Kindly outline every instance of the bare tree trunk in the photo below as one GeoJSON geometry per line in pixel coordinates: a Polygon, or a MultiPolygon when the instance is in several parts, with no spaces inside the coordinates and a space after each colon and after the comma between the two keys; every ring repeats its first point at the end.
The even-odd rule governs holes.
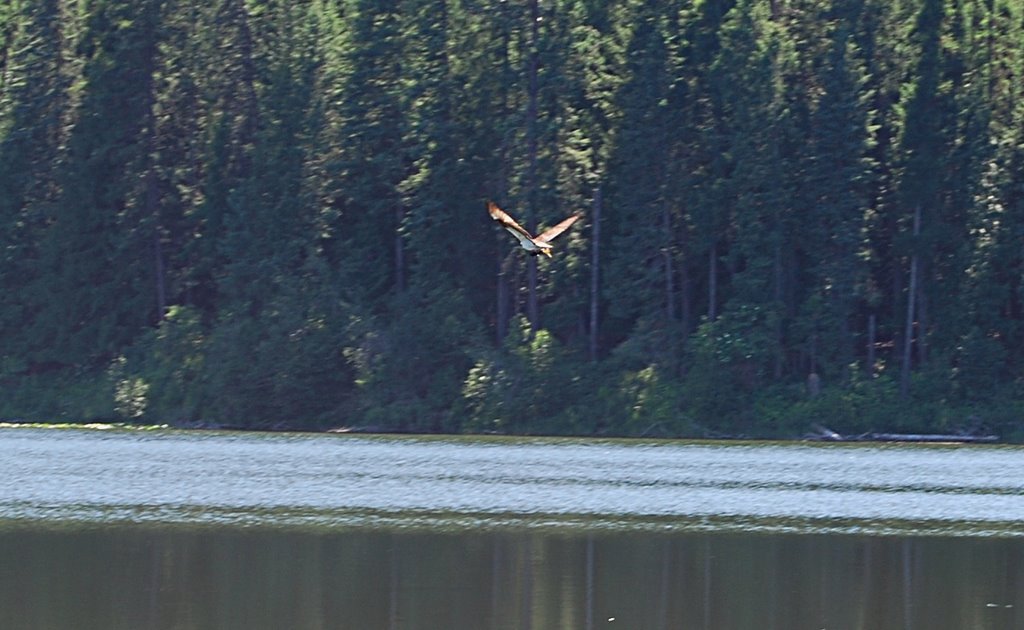
{"type": "Polygon", "coordinates": [[[851,366],[854,360],[853,334],[851,330],[850,321],[849,295],[852,295],[852,286],[846,285],[846,290],[840,289],[840,295],[834,295],[835,307],[839,319],[837,332],[838,338],[838,354],[841,366],[841,374],[844,381],[851,377],[851,366]]]}
{"type": "MultiPolygon", "coordinates": [[[[530,0],[529,5],[530,33],[529,43],[527,124],[528,162],[526,227],[531,233],[536,233],[536,204],[538,196],[537,172],[538,168],[538,146],[537,129],[539,85],[538,76],[539,17],[539,0],[530,0]]],[[[531,256],[527,263],[527,311],[532,333],[536,333],[540,326],[539,301],[537,291],[537,258],[531,256]]]]}
{"type": "Polygon", "coordinates": [[[156,178],[154,171],[155,166],[151,165],[147,174],[146,193],[146,213],[153,218],[153,248],[155,281],[157,308],[157,322],[162,321],[166,314],[167,305],[166,290],[165,264],[162,246],[161,224],[157,199],[156,178]]]}
{"type": "Polygon", "coordinates": [[[599,303],[600,289],[600,229],[602,202],[602,193],[599,185],[594,191],[592,222],[591,251],[591,275],[589,325],[590,332],[589,349],[591,361],[596,361],[598,356],[599,303]]]}
{"type": "MultiPolygon", "coordinates": [[[[906,279],[903,270],[896,260],[891,267],[891,304],[896,305],[901,304],[904,297],[904,284],[906,279]]],[[[904,331],[902,327],[894,325],[893,328],[891,348],[889,358],[898,365],[900,360],[903,346],[903,335],[904,331]]],[[[898,315],[897,309],[894,306],[893,313],[894,322],[898,315]]]]}
{"type": "Polygon", "coordinates": [[[400,293],[404,291],[406,283],[405,272],[404,240],[401,232],[404,215],[403,207],[399,206],[395,209],[396,221],[394,236],[395,290],[400,293]]]}
{"type": "Polygon", "coordinates": [[[689,335],[692,318],[691,287],[689,269],[685,253],[681,260],[680,271],[680,289],[681,311],[681,329],[684,335],[689,335]]]}
{"type": "Polygon", "coordinates": [[[900,386],[900,396],[905,399],[909,396],[910,373],[914,332],[914,323],[917,291],[919,258],[916,250],[918,237],[920,233],[921,213],[921,206],[917,205],[914,212],[913,231],[915,251],[911,254],[909,285],[907,292],[907,305],[902,356],[900,386]]]}
{"type": "Polygon", "coordinates": [[[929,327],[929,304],[923,283],[920,278],[928,277],[929,270],[928,259],[919,260],[916,306],[916,336],[915,343],[918,366],[923,365],[927,362],[929,349],[927,335],[929,327]]]}
{"type": "Polygon", "coordinates": [[[866,357],[867,361],[866,370],[869,377],[874,376],[875,370],[876,356],[876,314],[870,313],[868,320],[868,337],[866,357]]]}
{"type": "MultiPolygon", "coordinates": [[[[773,297],[775,304],[775,308],[782,309],[783,305],[783,296],[782,279],[783,275],[782,264],[781,238],[776,232],[773,255],[773,297]]],[[[773,371],[773,377],[777,381],[782,378],[784,358],[783,351],[784,346],[782,321],[784,317],[780,316],[776,318],[775,330],[776,344],[773,371]]]]}
{"type": "Polygon", "coordinates": [[[709,296],[708,317],[709,321],[714,322],[717,318],[717,260],[718,256],[717,251],[717,244],[712,243],[709,254],[709,296]]]}
{"type": "Polygon", "coordinates": [[[510,276],[509,291],[511,302],[511,317],[516,319],[524,315],[524,307],[523,274],[525,269],[525,265],[521,265],[513,256],[510,260],[509,264],[506,268],[506,274],[510,276]]]}
{"type": "MultiPolygon", "coordinates": [[[[496,314],[496,334],[498,346],[502,344],[508,333],[509,322],[511,315],[511,304],[512,296],[508,274],[509,265],[501,246],[505,241],[499,243],[497,258],[496,314]]],[[[504,203],[507,199],[509,140],[507,135],[502,137],[498,152],[498,171],[492,194],[496,195],[496,201],[504,203]]],[[[502,63],[501,68],[502,76],[509,77],[512,73],[509,54],[511,39],[508,27],[507,4],[501,3],[502,43],[502,63]]],[[[501,111],[507,114],[509,110],[509,93],[505,82],[501,82],[501,111]]]]}
{"type": "Polygon", "coordinates": [[[537,257],[530,256],[527,262],[527,316],[530,322],[531,336],[540,328],[540,318],[538,294],[537,290],[538,280],[537,257]]]}
{"type": "Polygon", "coordinates": [[[510,315],[509,310],[509,285],[506,271],[506,267],[502,251],[499,247],[497,257],[497,285],[496,308],[496,340],[499,345],[502,344],[508,332],[508,324],[510,315]]]}
{"type": "Polygon", "coordinates": [[[666,238],[666,244],[663,250],[663,255],[665,267],[665,309],[667,321],[671,322],[676,319],[675,298],[676,289],[675,288],[674,267],[671,248],[671,222],[668,209],[664,203],[662,215],[663,231],[666,238]]]}
{"type": "Polygon", "coordinates": [[[157,100],[155,80],[152,73],[146,73],[144,89],[149,99],[147,111],[145,150],[146,168],[143,197],[144,202],[143,223],[147,220],[152,221],[152,235],[155,295],[156,299],[156,322],[161,322],[165,318],[167,305],[166,292],[165,264],[161,241],[162,234],[157,173],[157,145],[158,123],[156,114],[157,100]]]}

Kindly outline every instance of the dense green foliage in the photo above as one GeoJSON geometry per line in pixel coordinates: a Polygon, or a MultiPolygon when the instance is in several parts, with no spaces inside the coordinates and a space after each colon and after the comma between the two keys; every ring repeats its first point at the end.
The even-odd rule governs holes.
{"type": "Polygon", "coordinates": [[[42,420],[103,418],[258,427],[370,426],[393,430],[652,435],[798,435],[817,422],[840,431],[985,429],[1024,438],[1024,6],[1016,0],[738,0],[724,1],[428,0],[1,0],[0,28],[0,416],[42,420]],[[485,200],[494,198],[532,229],[581,211],[585,218],[557,241],[554,259],[531,259],[487,219],[485,200]]]}

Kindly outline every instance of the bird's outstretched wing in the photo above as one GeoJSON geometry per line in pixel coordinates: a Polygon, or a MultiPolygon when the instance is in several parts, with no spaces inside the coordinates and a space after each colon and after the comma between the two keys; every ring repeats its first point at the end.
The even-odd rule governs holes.
{"type": "Polygon", "coordinates": [[[567,229],[580,218],[581,215],[576,214],[567,218],[558,224],[546,230],[537,236],[535,240],[548,243],[567,229]]]}
{"type": "Polygon", "coordinates": [[[489,200],[488,205],[488,209],[490,216],[511,231],[517,232],[528,240],[533,238],[528,232],[513,219],[493,202],[489,200]]]}

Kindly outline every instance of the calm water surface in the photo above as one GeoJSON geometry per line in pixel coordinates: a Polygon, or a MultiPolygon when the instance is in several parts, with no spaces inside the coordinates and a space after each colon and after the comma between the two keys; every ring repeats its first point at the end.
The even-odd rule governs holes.
{"type": "Polygon", "coordinates": [[[19,628],[468,628],[1024,628],[1024,450],[1011,447],[930,447],[434,438],[69,430],[0,429],[0,629],[19,628]]]}

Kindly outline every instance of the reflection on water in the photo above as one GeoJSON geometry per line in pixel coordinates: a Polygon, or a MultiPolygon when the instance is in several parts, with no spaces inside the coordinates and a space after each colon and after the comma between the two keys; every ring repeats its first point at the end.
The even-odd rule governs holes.
{"type": "Polygon", "coordinates": [[[477,630],[484,629],[650,628],[851,629],[999,629],[1024,627],[1024,543],[1020,539],[904,538],[837,536],[537,532],[532,530],[451,534],[426,532],[354,530],[333,533],[241,528],[197,529],[123,526],[99,529],[0,529],[0,628],[9,629],[304,629],[308,628],[477,630]]]}

